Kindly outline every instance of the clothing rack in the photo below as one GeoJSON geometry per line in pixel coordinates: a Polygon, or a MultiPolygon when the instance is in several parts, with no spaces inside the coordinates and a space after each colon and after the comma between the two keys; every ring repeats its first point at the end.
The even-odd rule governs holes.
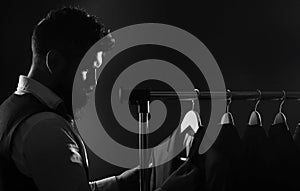
{"type": "Polygon", "coordinates": [[[254,100],[258,99],[263,100],[277,100],[281,99],[290,100],[300,100],[300,92],[296,92],[274,91],[239,91],[217,92],[213,92],[205,91],[197,93],[196,91],[190,92],[167,92],[151,91],[149,96],[154,98],[161,97],[167,97],[174,98],[178,96],[180,100],[184,100],[197,99],[198,95],[198,99],[202,100],[217,99],[227,99],[229,98],[233,100],[254,100]]]}
{"type": "Polygon", "coordinates": [[[220,92],[200,91],[196,88],[194,91],[184,92],[160,91],[154,91],[145,89],[139,90],[135,90],[119,88],[119,99],[121,103],[125,101],[129,101],[129,104],[138,105],[139,121],[139,163],[141,168],[139,178],[140,176],[140,191],[149,191],[149,184],[150,186],[149,177],[150,175],[147,169],[147,164],[149,160],[149,154],[147,149],[148,147],[149,120],[150,108],[150,101],[156,98],[171,100],[173,99],[182,101],[189,100],[208,100],[212,99],[217,100],[256,100],[300,100],[300,92],[273,91],[262,91],[258,90],[254,91],[234,91],[220,92]]]}
{"type": "Polygon", "coordinates": [[[265,100],[278,100],[282,99],[289,100],[300,100],[300,92],[288,91],[258,91],[260,90],[252,91],[229,91],[225,92],[195,91],[197,90],[185,92],[160,91],[140,90],[135,90],[119,88],[119,98],[121,102],[129,100],[130,97],[132,101],[136,101],[140,98],[149,100],[158,98],[165,99],[178,99],[183,101],[197,99],[202,100],[221,99],[242,100],[258,100],[256,99],[265,100]]]}

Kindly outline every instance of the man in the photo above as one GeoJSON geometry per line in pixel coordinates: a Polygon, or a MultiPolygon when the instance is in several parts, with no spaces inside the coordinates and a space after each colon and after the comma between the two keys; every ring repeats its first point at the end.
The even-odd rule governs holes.
{"type": "MultiPolygon", "coordinates": [[[[0,179],[4,191],[11,190],[70,191],[109,190],[138,190],[138,169],[129,170],[120,175],[97,181],[89,182],[87,153],[84,144],[73,122],[72,99],[72,84],[78,66],[86,51],[96,42],[107,34],[103,26],[97,22],[95,18],[76,8],[63,8],[49,13],[34,29],[32,37],[32,64],[28,76],[20,76],[16,92],[7,99],[0,107],[0,164],[2,177],[0,179]]],[[[188,161],[170,176],[159,190],[179,190],[191,188],[197,169],[188,161]]],[[[83,78],[82,85],[87,94],[94,86],[94,74],[87,72],[83,78]]],[[[83,105],[78,104],[78,109],[83,105]]]]}

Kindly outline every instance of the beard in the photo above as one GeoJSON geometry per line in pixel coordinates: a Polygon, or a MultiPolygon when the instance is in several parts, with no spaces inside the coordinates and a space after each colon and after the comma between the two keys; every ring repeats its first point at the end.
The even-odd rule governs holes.
{"type": "Polygon", "coordinates": [[[84,89],[79,90],[75,89],[77,90],[74,89],[72,94],[73,98],[72,105],[74,116],[75,117],[81,116],[80,115],[80,111],[87,105],[89,98],[89,93],[84,89]]]}
{"type": "Polygon", "coordinates": [[[96,84],[92,83],[95,81],[84,80],[79,78],[75,78],[75,71],[70,70],[66,70],[59,79],[63,79],[57,83],[57,90],[58,94],[63,100],[67,109],[68,112],[73,118],[87,105],[91,92],[92,94],[96,87],[96,84]]]}
{"type": "Polygon", "coordinates": [[[68,86],[61,84],[56,89],[56,93],[63,101],[67,111],[69,115],[70,115],[74,118],[76,113],[78,113],[81,109],[85,107],[88,101],[88,94],[84,88],[80,88],[78,87],[73,89],[68,86]]]}

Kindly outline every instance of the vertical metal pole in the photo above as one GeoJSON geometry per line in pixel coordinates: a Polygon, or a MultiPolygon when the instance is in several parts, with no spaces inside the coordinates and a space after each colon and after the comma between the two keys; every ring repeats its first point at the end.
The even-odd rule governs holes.
{"type": "Polygon", "coordinates": [[[149,191],[150,189],[150,184],[149,165],[150,155],[148,151],[148,143],[149,123],[148,124],[150,109],[149,107],[150,101],[142,101],[140,102],[139,103],[139,160],[140,168],[141,168],[139,176],[140,184],[140,191],[149,191]]]}

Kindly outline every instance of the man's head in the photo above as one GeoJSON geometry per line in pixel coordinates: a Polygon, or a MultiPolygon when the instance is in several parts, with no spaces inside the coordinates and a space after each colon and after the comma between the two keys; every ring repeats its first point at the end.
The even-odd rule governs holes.
{"type": "Polygon", "coordinates": [[[78,66],[85,53],[86,53],[91,46],[107,34],[103,25],[97,22],[96,18],[77,8],[62,8],[62,9],[50,11],[44,19],[42,19],[34,29],[32,37],[32,45],[33,61],[30,73],[29,75],[34,77],[52,89],[57,94],[64,99],[69,108],[71,107],[72,83],[78,66]]]}

